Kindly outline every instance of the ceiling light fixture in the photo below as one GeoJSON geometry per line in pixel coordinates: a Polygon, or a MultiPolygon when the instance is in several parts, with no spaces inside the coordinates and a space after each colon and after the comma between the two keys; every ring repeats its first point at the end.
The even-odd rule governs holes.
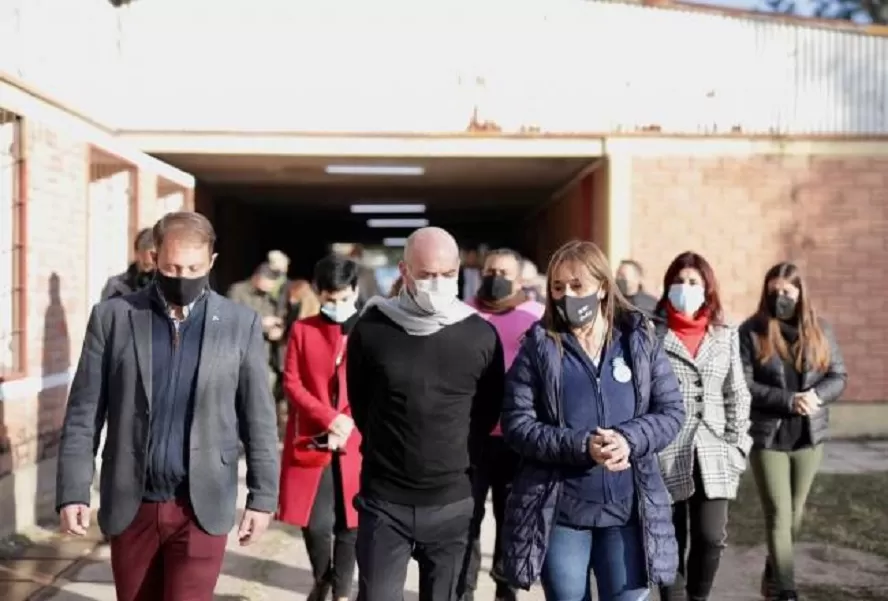
{"type": "Polygon", "coordinates": [[[349,165],[333,164],[326,166],[325,170],[327,174],[334,175],[361,175],[384,176],[422,176],[425,172],[425,168],[418,165],[349,165]]]}
{"type": "Polygon", "coordinates": [[[383,219],[369,219],[367,222],[367,226],[371,228],[421,228],[429,225],[429,219],[383,219]]]}
{"type": "Polygon", "coordinates": [[[422,214],[426,212],[426,204],[354,204],[350,206],[350,212],[354,214],[422,214]]]}
{"type": "Polygon", "coordinates": [[[383,238],[383,245],[387,247],[402,247],[406,246],[407,238],[383,238]]]}

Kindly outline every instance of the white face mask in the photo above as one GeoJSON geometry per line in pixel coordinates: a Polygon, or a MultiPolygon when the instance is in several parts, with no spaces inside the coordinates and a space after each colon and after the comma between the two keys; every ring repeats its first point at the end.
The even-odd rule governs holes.
{"type": "Polygon", "coordinates": [[[356,305],[356,299],[347,299],[339,301],[330,301],[321,306],[321,312],[332,321],[336,323],[344,323],[357,312],[356,305]]]}
{"type": "Polygon", "coordinates": [[[694,284],[674,284],[670,286],[668,293],[668,298],[673,308],[682,313],[689,315],[693,315],[702,307],[705,302],[705,290],[702,285],[694,284]]]}
{"type": "Polygon", "coordinates": [[[458,294],[458,281],[457,277],[446,277],[438,276],[438,277],[421,280],[415,280],[416,289],[415,300],[418,305],[424,310],[430,313],[439,313],[445,311],[455,300],[458,294]]]}

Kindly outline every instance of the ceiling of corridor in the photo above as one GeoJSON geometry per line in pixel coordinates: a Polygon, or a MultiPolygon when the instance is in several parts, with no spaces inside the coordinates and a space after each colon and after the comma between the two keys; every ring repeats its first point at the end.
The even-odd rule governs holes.
{"type": "Polygon", "coordinates": [[[157,157],[195,175],[200,180],[215,187],[222,187],[239,196],[251,196],[263,201],[292,202],[320,207],[333,208],[361,201],[394,201],[408,199],[444,204],[449,208],[507,204],[520,205],[537,202],[562,186],[590,164],[589,158],[382,158],[364,159],[333,157],[318,157],[170,154],[157,157]],[[332,175],[325,172],[328,165],[393,166],[423,167],[424,173],[418,176],[388,175],[332,175]]]}

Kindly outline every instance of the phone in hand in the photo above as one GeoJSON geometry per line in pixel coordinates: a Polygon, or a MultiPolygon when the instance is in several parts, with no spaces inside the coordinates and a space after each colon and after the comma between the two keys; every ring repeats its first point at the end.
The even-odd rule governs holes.
{"type": "Polygon", "coordinates": [[[326,433],[314,436],[308,444],[308,448],[315,450],[329,450],[329,435],[326,433]]]}

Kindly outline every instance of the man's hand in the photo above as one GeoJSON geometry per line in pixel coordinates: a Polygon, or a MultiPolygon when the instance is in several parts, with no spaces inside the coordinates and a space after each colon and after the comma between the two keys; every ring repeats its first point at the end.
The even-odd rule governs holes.
{"type": "Polygon", "coordinates": [[[60,529],[62,533],[81,537],[86,535],[90,525],[90,510],[89,506],[81,504],[71,504],[62,508],[60,512],[60,529]]]}
{"type": "Polygon", "coordinates": [[[282,327],[283,324],[282,319],[273,315],[269,316],[263,317],[261,321],[264,332],[268,332],[274,327],[282,327]]]}
{"type": "Polygon", "coordinates": [[[331,423],[329,427],[329,432],[338,436],[344,441],[347,440],[354,428],[354,421],[347,415],[340,413],[331,423]]]}
{"type": "Polygon", "coordinates": [[[603,464],[606,469],[613,472],[622,471],[630,467],[629,457],[630,453],[630,449],[627,441],[621,434],[611,429],[598,428],[590,443],[590,452],[597,447],[601,448],[596,453],[604,459],[603,464]]]}
{"type": "Polygon", "coordinates": [[[268,331],[267,338],[272,341],[276,341],[280,340],[283,336],[284,332],[284,328],[280,325],[273,325],[268,331]]]}
{"type": "Polygon", "coordinates": [[[813,389],[805,392],[794,395],[793,400],[793,411],[799,415],[810,416],[816,413],[820,408],[822,402],[813,389]]]}
{"type": "Polygon", "coordinates": [[[268,528],[272,517],[270,513],[258,512],[247,508],[244,512],[238,532],[238,538],[240,546],[247,546],[258,540],[265,532],[268,528]]]}

